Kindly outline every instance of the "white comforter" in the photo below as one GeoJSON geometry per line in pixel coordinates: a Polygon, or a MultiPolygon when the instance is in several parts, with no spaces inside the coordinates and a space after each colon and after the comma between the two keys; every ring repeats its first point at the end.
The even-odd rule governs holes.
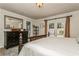
{"type": "Polygon", "coordinates": [[[29,43],[25,44],[20,53],[19,56],[78,56],[79,54],[79,45],[76,41],[75,38],[58,38],[49,37],[41,39],[34,41],[33,41],[29,43]]]}

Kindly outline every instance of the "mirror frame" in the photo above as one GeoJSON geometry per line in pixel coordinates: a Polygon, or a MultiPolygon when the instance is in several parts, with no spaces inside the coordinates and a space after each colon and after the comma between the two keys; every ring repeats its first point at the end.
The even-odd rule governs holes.
{"type": "MultiPolygon", "coordinates": [[[[6,25],[6,17],[12,18],[17,20],[21,20],[22,22],[22,27],[17,29],[23,29],[23,19],[22,19],[15,17],[4,15],[4,29],[13,29],[11,28],[7,28],[6,25]]],[[[16,29],[18,28],[13,28],[16,29]]]]}

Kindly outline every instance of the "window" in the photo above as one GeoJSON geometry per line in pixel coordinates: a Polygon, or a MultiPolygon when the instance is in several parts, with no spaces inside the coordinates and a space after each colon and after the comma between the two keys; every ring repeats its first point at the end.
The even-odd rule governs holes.
{"type": "Polygon", "coordinates": [[[63,37],[64,33],[64,24],[62,22],[58,22],[57,25],[57,37],[63,37]]]}
{"type": "Polygon", "coordinates": [[[55,36],[55,20],[50,20],[52,21],[48,21],[48,36],[55,36]]]}
{"type": "Polygon", "coordinates": [[[49,29],[54,29],[54,23],[50,23],[49,25],[49,29]]]}
{"type": "Polygon", "coordinates": [[[28,32],[28,37],[30,37],[31,33],[31,22],[30,21],[26,21],[26,28],[28,32]]]}
{"type": "Polygon", "coordinates": [[[64,17],[63,19],[59,19],[48,21],[48,25],[49,29],[48,27],[49,36],[60,37],[64,37],[65,27],[65,21],[66,19],[64,17]]]}

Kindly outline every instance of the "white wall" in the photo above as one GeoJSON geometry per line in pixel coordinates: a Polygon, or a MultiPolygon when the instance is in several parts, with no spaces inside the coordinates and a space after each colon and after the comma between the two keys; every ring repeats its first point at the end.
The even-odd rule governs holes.
{"type": "Polygon", "coordinates": [[[3,47],[4,43],[4,19],[3,21],[2,16],[3,18],[2,13],[0,8],[0,47],[3,47]]]}
{"type": "MultiPolygon", "coordinates": [[[[26,29],[26,21],[30,21],[31,23],[31,25],[32,25],[32,21],[33,19],[20,15],[13,12],[8,11],[3,9],[0,9],[0,47],[4,47],[4,30],[5,32],[4,25],[4,15],[15,17],[23,19],[23,28],[26,29]]],[[[31,37],[32,35],[32,28],[33,27],[31,26],[31,37]]]]}
{"type": "MultiPolygon", "coordinates": [[[[45,21],[43,20],[56,18],[58,17],[62,17],[65,16],[72,15],[70,22],[71,24],[70,29],[70,33],[71,37],[79,37],[79,11],[73,11],[75,12],[71,12],[58,15],[54,16],[52,16],[45,18],[41,19],[37,19],[38,21],[37,20],[38,24],[39,24],[43,22],[45,21]]],[[[44,30],[41,28],[40,27],[41,33],[40,31],[40,35],[44,34],[44,30]]]]}

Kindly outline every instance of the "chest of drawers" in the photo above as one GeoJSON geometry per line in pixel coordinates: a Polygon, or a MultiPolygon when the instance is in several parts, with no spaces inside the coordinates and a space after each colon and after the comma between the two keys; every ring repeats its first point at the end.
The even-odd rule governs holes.
{"type": "MultiPolygon", "coordinates": [[[[14,32],[10,31],[6,31],[5,34],[5,44],[4,42],[5,48],[15,47],[14,46],[20,45],[19,44],[19,36],[20,32],[17,31],[14,32]]],[[[23,31],[21,32],[22,34],[22,44],[29,42],[28,41],[28,32],[27,31],[23,31]]]]}

